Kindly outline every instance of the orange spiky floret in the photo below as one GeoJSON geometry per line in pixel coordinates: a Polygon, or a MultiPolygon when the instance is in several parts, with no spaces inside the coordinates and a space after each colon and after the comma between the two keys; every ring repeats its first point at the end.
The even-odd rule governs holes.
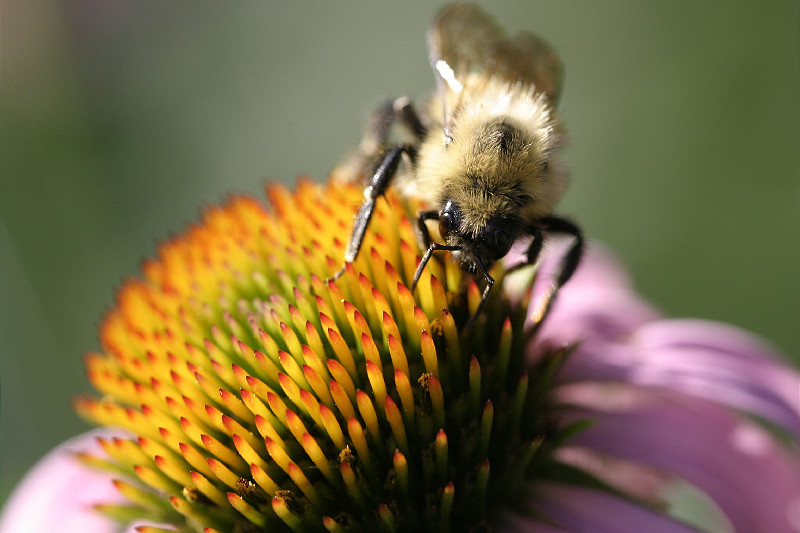
{"type": "Polygon", "coordinates": [[[233,197],[224,206],[207,209],[201,222],[158,248],[158,257],[144,262],[142,279],[126,281],[101,327],[102,353],[86,356],[89,379],[103,397],[77,399],[76,410],[97,424],[120,427],[138,437],[103,443],[114,468],[131,479],[117,483],[132,504],[162,502],[161,516],[188,530],[222,531],[251,526],[278,531],[288,529],[371,531],[380,526],[415,531],[421,524],[443,531],[490,520],[484,501],[506,499],[513,488],[492,484],[492,473],[509,474],[517,459],[548,428],[524,409],[535,403],[518,391],[524,350],[524,304],[513,306],[500,296],[491,300],[473,333],[458,330],[477,305],[478,287],[446,261],[431,260],[414,294],[408,288],[420,255],[409,214],[415,210],[391,192],[380,202],[358,258],[337,281],[326,279],[337,270],[362,192],[354,187],[314,184],[302,180],[294,193],[280,186],[268,187],[269,210],[247,197],[233,197]],[[523,411],[526,428],[519,428],[523,411]]]}

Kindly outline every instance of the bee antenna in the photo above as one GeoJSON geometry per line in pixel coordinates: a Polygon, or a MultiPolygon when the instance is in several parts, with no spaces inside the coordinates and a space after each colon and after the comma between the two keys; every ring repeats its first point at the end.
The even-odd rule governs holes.
{"type": "Polygon", "coordinates": [[[462,246],[452,245],[446,245],[438,243],[431,243],[431,244],[421,259],[419,264],[415,272],[410,289],[413,294],[415,290],[418,282],[423,272],[433,253],[440,250],[449,251],[457,251],[462,250],[462,246]]]}

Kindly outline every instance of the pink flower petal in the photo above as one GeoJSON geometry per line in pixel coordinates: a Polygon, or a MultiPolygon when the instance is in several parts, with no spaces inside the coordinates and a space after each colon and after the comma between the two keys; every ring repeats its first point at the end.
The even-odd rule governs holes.
{"type": "Polygon", "coordinates": [[[666,516],[658,514],[648,509],[607,493],[589,489],[552,483],[536,484],[529,497],[533,512],[531,517],[515,513],[508,516],[506,527],[508,531],[531,533],[644,533],[697,533],[697,531],[666,516]],[[552,525],[545,524],[541,520],[548,520],[552,525]]]}
{"type": "MultiPolygon", "coordinates": [[[[600,246],[590,245],[572,279],[560,292],[550,314],[529,350],[531,363],[543,353],[567,346],[578,346],[563,369],[560,378],[565,381],[608,380],[679,391],[687,395],[709,399],[766,419],[796,436],[800,436],[800,375],[781,362],[773,349],[757,338],[732,326],[699,320],[660,320],[656,311],[637,296],[623,270],[613,257],[600,246]]],[[[533,299],[541,298],[555,273],[569,243],[566,239],[552,240],[542,256],[533,299]]]]}
{"type": "Polygon", "coordinates": [[[764,417],[795,435],[800,437],[800,374],[781,361],[775,350],[756,337],[730,325],[700,320],[666,320],[652,323],[638,331],[633,342],[643,353],[651,354],[649,363],[665,373],[672,374],[673,383],[684,385],[690,375],[695,385],[694,390],[696,395],[709,398],[752,414],[764,417]]]}
{"type": "Polygon", "coordinates": [[[713,402],[665,392],[647,391],[632,387],[583,383],[565,386],[561,392],[562,400],[583,407],[569,418],[591,418],[596,423],[574,438],[574,443],[607,454],[647,464],[683,478],[706,492],[726,514],[738,531],[757,533],[785,533],[796,532],[790,517],[800,497],[797,449],[791,458],[766,432],[752,422],[713,402]]]}
{"type": "Polygon", "coordinates": [[[615,341],[593,340],[582,344],[568,360],[560,377],[563,381],[602,380],[615,381],[671,390],[694,397],[708,399],[766,419],[795,435],[800,435],[800,377],[797,372],[782,363],[772,350],[753,336],[731,326],[706,321],[690,320],[660,320],[640,327],[626,339],[615,341]]]}
{"type": "Polygon", "coordinates": [[[137,526],[156,523],[141,521],[123,528],[120,524],[95,511],[92,506],[98,503],[111,504],[129,503],[115,488],[110,474],[89,468],[74,457],[75,452],[88,452],[99,455],[103,453],[96,439],[100,437],[110,438],[120,436],[122,432],[105,429],[99,429],[74,437],[52,450],[29,471],[8,499],[0,515],[0,533],[80,532],[85,533],[134,533],[137,526]]]}
{"type": "Polygon", "coordinates": [[[95,438],[102,436],[110,436],[115,433],[105,430],[96,430],[66,441],[50,452],[26,475],[7,501],[0,518],[0,533],[39,533],[49,531],[70,531],[92,533],[109,533],[118,532],[120,528],[118,524],[94,511],[91,507],[98,502],[121,503],[125,500],[115,489],[108,474],[90,469],[75,459],[72,454],[79,451],[101,452],[95,438]]]}
{"type": "Polygon", "coordinates": [[[665,489],[673,482],[674,478],[657,469],[642,464],[617,457],[612,457],[584,447],[570,446],[564,446],[556,451],[555,457],[558,461],[588,473],[597,478],[616,490],[629,495],[637,500],[642,501],[654,506],[663,506],[668,503],[664,498],[665,489]]]}

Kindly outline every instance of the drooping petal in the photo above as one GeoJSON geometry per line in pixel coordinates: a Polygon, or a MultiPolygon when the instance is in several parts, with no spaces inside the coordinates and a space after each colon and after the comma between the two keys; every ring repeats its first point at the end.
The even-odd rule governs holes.
{"type": "Polygon", "coordinates": [[[539,483],[532,489],[529,499],[532,509],[532,516],[526,516],[511,512],[507,518],[507,530],[530,533],[697,533],[697,530],[666,516],[607,493],[579,487],[548,483],[539,483]]]}
{"type": "Polygon", "coordinates": [[[737,530],[758,533],[788,533],[798,531],[792,515],[796,510],[800,496],[800,479],[796,449],[792,456],[759,426],[730,410],[711,401],[688,397],[679,393],[647,390],[629,386],[584,383],[564,386],[559,396],[566,402],[582,407],[571,416],[575,419],[592,418],[595,424],[574,438],[574,443],[607,454],[643,463],[683,478],[706,492],[722,510],[737,530]]]}
{"type": "MultiPolygon", "coordinates": [[[[529,351],[533,359],[547,347],[579,346],[562,370],[561,379],[572,382],[587,379],[616,381],[669,389],[712,400],[763,418],[795,436],[800,436],[800,375],[781,361],[774,349],[758,338],[732,326],[703,320],[664,320],[634,292],[624,271],[612,255],[600,246],[592,244],[587,247],[584,257],[571,280],[560,292],[548,318],[529,351]]],[[[569,244],[569,240],[556,240],[543,254],[534,290],[534,301],[542,296],[569,244]]]]}
{"type": "Polygon", "coordinates": [[[707,321],[691,320],[658,320],[639,328],[627,339],[618,343],[588,342],[577,349],[564,367],[561,377],[564,381],[607,380],[678,391],[689,396],[708,399],[765,419],[796,436],[800,436],[800,377],[796,371],[781,363],[777,355],[761,341],[732,326],[707,321]]]}
{"type": "Polygon", "coordinates": [[[669,380],[673,389],[713,400],[764,418],[796,436],[800,436],[800,374],[783,363],[771,348],[759,339],[730,325],[700,320],[666,320],[654,322],[639,330],[632,342],[641,353],[650,355],[648,362],[654,374],[659,374],[669,380]]]}
{"type": "Polygon", "coordinates": [[[107,504],[125,503],[125,499],[115,488],[108,473],[94,470],[77,460],[74,454],[80,452],[103,453],[95,440],[99,437],[119,436],[119,432],[101,429],[89,432],[71,439],[49,452],[26,476],[8,499],[0,517],[0,533],[39,533],[53,531],[91,533],[116,533],[120,531],[119,524],[94,510],[92,506],[100,502],[107,504]]]}
{"type": "Polygon", "coordinates": [[[629,495],[639,501],[646,502],[653,506],[664,506],[668,503],[664,497],[665,491],[674,481],[674,477],[658,469],[619,457],[613,457],[585,447],[571,446],[567,445],[557,450],[555,456],[561,462],[588,473],[616,490],[629,495]]]}

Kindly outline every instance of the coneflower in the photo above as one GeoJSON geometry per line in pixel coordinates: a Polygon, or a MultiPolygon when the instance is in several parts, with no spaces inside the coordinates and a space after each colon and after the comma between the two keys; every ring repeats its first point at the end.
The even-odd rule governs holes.
{"type": "MultiPolygon", "coordinates": [[[[539,267],[504,278],[501,264],[494,273],[500,287],[469,331],[461,329],[481,299],[477,283],[444,256],[430,262],[414,294],[408,288],[420,256],[409,215],[415,210],[391,193],[380,203],[359,259],[333,282],[362,192],[355,187],[301,182],[294,193],[276,185],[268,188],[269,208],[246,196],[206,210],[202,222],[160,246],[157,258],[144,263],[142,278],[126,281],[100,327],[101,352],[85,357],[89,378],[101,396],[75,400],[80,415],[110,430],[93,437],[96,450],[74,454],[85,466],[97,471],[88,478],[58,478],[60,471],[44,468],[34,487],[69,479],[61,491],[88,491],[98,483],[119,494],[93,493],[92,510],[143,532],[372,531],[560,531],[669,532],[696,531],[670,510],[669,490],[679,485],[707,495],[712,516],[707,527],[766,533],[799,531],[800,481],[797,474],[798,375],[774,359],[762,343],[730,327],[698,321],[666,321],[635,296],[618,266],[593,246],[539,332],[529,327],[561,253],[557,244],[546,251],[539,267]],[[770,433],[753,419],[769,422],[770,433]]],[[[71,530],[71,513],[26,490],[27,481],[11,500],[0,525],[2,532],[71,530]],[[30,516],[31,502],[42,512],[30,516]]],[[[95,533],[112,531],[106,521],[80,530],[95,533]]]]}

